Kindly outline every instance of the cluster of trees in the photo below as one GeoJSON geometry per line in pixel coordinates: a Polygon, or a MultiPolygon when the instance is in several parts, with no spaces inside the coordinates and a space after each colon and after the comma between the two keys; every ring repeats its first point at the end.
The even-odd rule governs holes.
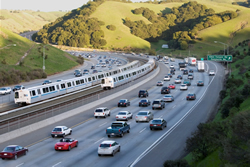
{"type": "Polygon", "coordinates": [[[58,18],[56,21],[45,25],[39,32],[35,33],[32,37],[33,40],[39,42],[46,44],[48,43],[52,43],[60,45],[65,45],[75,47],[85,47],[91,44],[95,48],[99,48],[107,44],[106,40],[102,38],[104,38],[104,32],[102,31],[100,26],[105,25],[105,22],[100,21],[96,18],[89,18],[90,14],[94,12],[98,6],[104,2],[104,0],[93,0],[84,5],[80,8],[73,10],[62,17],[58,18]]]}
{"type": "Polygon", "coordinates": [[[167,14],[159,13],[157,16],[152,10],[143,7],[133,10],[133,14],[141,14],[153,24],[146,24],[143,20],[137,21],[132,21],[128,18],[124,18],[124,24],[130,28],[132,34],[151,42],[156,41],[163,39],[169,42],[169,46],[173,48],[188,49],[188,43],[194,43],[194,39],[196,39],[198,31],[215,25],[229,20],[237,17],[237,13],[233,11],[226,11],[216,14],[214,10],[210,8],[209,9],[204,5],[199,4],[195,1],[191,1],[186,3],[179,7],[174,7],[171,9],[171,13],[167,14]]]}
{"type": "Polygon", "coordinates": [[[28,71],[23,71],[12,69],[8,71],[1,70],[0,73],[0,86],[11,85],[18,84],[24,81],[29,82],[31,80],[45,78],[47,78],[47,74],[41,69],[35,69],[28,71]]]}

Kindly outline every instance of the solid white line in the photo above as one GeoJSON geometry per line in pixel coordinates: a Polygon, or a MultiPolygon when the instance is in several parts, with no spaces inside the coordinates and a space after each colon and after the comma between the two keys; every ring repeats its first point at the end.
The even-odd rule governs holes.
{"type": "Polygon", "coordinates": [[[108,122],[106,122],[100,125],[98,126],[100,127],[106,124],[108,122]]]}
{"type": "Polygon", "coordinates": [[[143,129],[138,133],[141,133],[145,130],[147,129],[145,128],[143,129]]]}
{"type": "Polygon", "coordinates": [[[161,115],[160,118],[164,116],[162,115],[161,115]]]}
{"type": "Polygon", "coordinates": [[[62,162],[58,162],[58,163],[52,166],[53,167],[54,167],[60,164],[62,162]]]}
{"type": "Polygon", "coordinates": [[[94,144],[99,142],[105,138],[102,138],[100,139],[94,143],[94,144]]]}
{"type": "Polygon", "coordinates": [[[25,163],[22,163],[16,166],[17,167],[18,167],[24,164],[25,163]]]}
{"type": "Polygon", "coordinates": [[[177,106],[175,105],[171,108],[175,108],[177,106]]]}

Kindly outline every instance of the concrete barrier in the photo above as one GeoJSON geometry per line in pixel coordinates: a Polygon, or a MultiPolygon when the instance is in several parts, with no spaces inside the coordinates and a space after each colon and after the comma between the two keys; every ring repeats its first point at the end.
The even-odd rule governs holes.
{"type": "Polygon", "coordinates": [[[146,83],[152,79],[158,74],[160,70],[159,67],[157,69],[153,71],[151,76],[140,82],[130,87],[118,92],[106,97],[102,98],[98,100],[82,106],[69,111],[44,120],[38,122],[24,127],[7,133],[0,135],[0,143],[7,141],[26,134],[44,127],[49,125],[67,118],[80,113],[87,111],[95,106],[97,106],[107,102],[124,94],[127,92],[132,90],[146,83]]]}

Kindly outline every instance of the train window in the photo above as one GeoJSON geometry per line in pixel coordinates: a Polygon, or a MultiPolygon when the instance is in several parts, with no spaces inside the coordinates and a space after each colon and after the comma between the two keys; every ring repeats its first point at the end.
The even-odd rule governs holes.
{"type": "Polygon", "coordinates": [[[114,74],[117,74],[117,71],[114,71],[114,74]]]}
{"type": "Polygon", "coordinates": [[[98,75],[98,79],[101,79],[101,75],[98,75]]]}
{"type": "Polygon", "coordinates": [[[142,69],[142,73],[144,70],[145,69],[142,69]]]}
{"type": "Polygon", "coordinates": [[[64,89],[65,88],[65,84],[61,84],[61,88],[64,89]]]}
{"type": "Polygon", "coordinates": [[[32,90],[32,96],[35,96],[36,94],[35,90],[32,90]]]}
{"type": "Polygon", "coordinates": [[[41,93],[40,89],[37,89],[38,94],[42,94],[41,93]]]}
{"type": "Polygon", "coordinates": [[[87,82],[87,78],[85,78],[85,82],[87,82]]]}
{"type": "Polygon", "coordinates": [[[71,82],[68,82],[67,85],[69,87],[71,87],[71,82]]]}
{"type": "Polygon", "coordinates": [[[94,75],[92,78],[93,82],[95,79],[94,75]]]}
{"type": "Polygon", "coordinates": [[[80,83],[84,83],[84,79],[79,80],[82,82],[80,83]]]}
{"type": "Polygon", "coordinates": [[[128,70],[126,69],[128,68],[124,68],[124,71],[128,70]]]}
{"type": "Polygon", "coordinates": [[[53,91],[53,87],[52,86],[48,88],[50,89],[48,90],[53,91]]]}
{"type": "Polygon", "coordinates": [[[133,72],[133,75],[136,75],[136,72],[133,72]]]}
{"type": "Polygon", "coordinates": [[[59,85],[55,85],[57,86],[57,90],[59,90],[59,85]]]}
{"type": "Polygon", "coordinates": [[[126,74],[126,78],[128,78],[128,74],[126,74]]]}
{"type": "Polygon", "coordinates": [[[74,81],[73,80],[72,83],[74,87],[75,85],[74,81]]]}
{"type": "Polygon", "coordinates": [[[109,75],[112,75],[111,71],[110,73],[109,71],[109,75]]]}
{"type": "Polygon", "coordinates": [[[116,82],[116,80],[117,79],[113,78],[113,81],[116,82]]]}
{"type": "Polygon", "coordinates": [[[78,79],[76,82],[76,85],[79,85],[80,83],[80,81],[78,79]]]}
{"type": "Polygon", "coordinates": [[[88,79],[89,83],[91,80],[90,76],[88,79]]]}
{"type": "Polygon", "coordinates": [[[109,73],[106,73],[107,76],[109,76],[109,73]]]}
{"type": "Polygon", "coordinates": [[[101,74],[101,78],[104,78],[104,76],[105,75],[101,74]]]}
{"type": "Polygon", "coordinates": [[[44,88],[43,89],[43,93],[45,93],[49,92],[49,91],[48,87],[44,88]]]}
{"type": "Polygon", "coordinates": [[[129,77],[131,77],[131,73],[129,73],[129,77]]]}

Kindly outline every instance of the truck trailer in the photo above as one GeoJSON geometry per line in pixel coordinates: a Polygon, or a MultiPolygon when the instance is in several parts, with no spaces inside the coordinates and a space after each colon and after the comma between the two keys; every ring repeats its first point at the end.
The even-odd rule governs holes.
{"type": "Polygon", "coordinates": [[[188,64],[192,66],[196,66],[196,64],[197,62],[195,57],[189,57],[188,60],[188,64]]]}
{"type": "Polygon", "coordinates": [[[205,65],[204,61],[198,61],[197,64],[198,65],[197,68],[199,72],[204,72],[205,70],[205,65]]]}

